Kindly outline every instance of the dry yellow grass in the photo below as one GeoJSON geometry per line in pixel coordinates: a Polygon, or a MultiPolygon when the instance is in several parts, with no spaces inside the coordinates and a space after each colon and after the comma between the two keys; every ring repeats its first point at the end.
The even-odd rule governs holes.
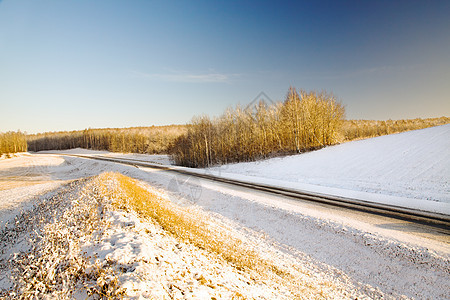
{"type": "Polygon", "coordinates": [[[122,203],[129,206],[144,216],[152,218],[163,227],[163,229],[173,234],[180,239],[192,243],[198,247],[204,249],[220,254],[227,260],[235,264],[239,269],[252,268],[258,265],[261,267],[262,262],[257,261],[256,255],[252,250],[242,249],[242,241],[233,239],[233,237],[222,231],[218,237],[215,228],[211,228],[211,223],[204,216],[200,217],[188,209],[177,206],[173,204],[167,199],[152,193],[139,185],[135,180],[120,174],[114,173],[106,173],[106,175],[111,176],[119,183],[122,203]]]}
{"type": "Polygon", "coordinates": [[[218,255],[234,265],[236,269],[250,273],[255,281],[263,281],[288,288],[296,298],[326,298],[322,289],[333,289],[333,284],[329,282],[314,283],[302,281],[286,269],[277,265],[270,260],[263,257],[242,240],[232,235],[230,231],[215,225],[214,221],[204,214],[200,214],[192,209],[178,206],[161,196],[148,190],[135,180],[117,173],[103,173],[100,177],[102,184],[99,193],[116,200],[115,205],[125,209],[131,209],[138,212],[141,216],[151,218],[161,225],[163,229],[171,233],[178,239],[193,244],[199,248],[218,255]],[[112,180],[117,184],[111,184],[112,180]],[[116,188],[111,189],[112,185],[116,188]]]}

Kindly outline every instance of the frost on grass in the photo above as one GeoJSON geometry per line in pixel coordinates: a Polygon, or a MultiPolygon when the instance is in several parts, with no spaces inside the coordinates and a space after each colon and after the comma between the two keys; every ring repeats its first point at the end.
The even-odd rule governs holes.
{"type": "Polygon", "coordinates": [[[209,236],[201,235],[198,228],[192,228],[192,223],[205,225],[198,215],[191,215],[187,220],[183,208],[172,205],[157,192],[151,194],[137,182],[121,175],[108,173],[103,176],[102,194],[106,195],[117,211],[110,210],[108,221],[111,225],[106,230],[108,238],[104,238],[101,245],[89,245],[87,251],[96,253],[100,259],[107,260],[116,265],[121,273],[119,277],[122,286],[126,288],[127,297],[144,297],[154,299],[186,299],[211,298],[222,299],[274,299],[291,299],[293,295],[286,286],[278,286],[276,282],[268,283],[259,279],[255,270],[246,270],[235,263],[230,263],[227,256],[213,251],[204,243],[216,244],[224,241],[224,236],[209,236]],[[206,238],[203,244],[198,242],[197,238],[206,238]],[[147,208],[135,206],[138,202],[147,208]]]}
{"type": "Polygon", "coordinates": [[[135,257],[129,261],[121,261],[126,270],[135,270],[126,272],[121,278],[121,282],[126,282],[128,297],[133,290],[141,291],[135,294],[145,291],[140,280],[122,280],[127,276],[137,276],[147,279],[147,292],[140,294],[158,298],[165,296],[171,298],[222,298],[227,299],[235,297],[249,299],[287,299],[298,298],[315,299],[359,297],[361,293],[348,286],[340,286],[305,267],[288,255],[284,256],[266,244],[256,244],[247,236],[242,236],[225,223],[221,222],[202,211],[178,206],[168,200],[165,195],[143,183],[118,174],[107,173],[103,175],[102,193],[112,200],[115,206],[122,210],[121,214],[124,220],[136,219],[126,226],[113,226],[112,228],[128,227],[132,236],[112,240],[111,246],[121,243],[129,245],[127,255],[121,255],[119,251],[102,255],[115,261],[125,257],[135,257]],[[141,234],[146,234],[143,240],[141,234]]]}
{"type": "MultiPolygon", "coordinates": [[[[119,295],[121,291],[117,284],[117,280],[112,269],[98,261],[92,261],[89,256],[82,252],[80,246],[84,240],[99,238],[98,229],[103,221],[103,206],[95,189],[96,179],[86,182],[80,181],[63,192],[40,204],[30,211],[24,213],[16,218],[16,225],[11,231],[19,237],[21,232],[25,233],[25,237],[30,247],[20,247],[17,252],[11,252],[5,264],[5,271],[9,266],[13,283],[13,288],[9,290],[2,290],[0,295],[6,298],[10,297],[27,299],[36,297],[43,298],[71,298],[74,290],[82,290],[86,295],[111,296],[119,295]]],[[[2,245],[5,250],[6,245],[2,245]]]]}
{"type": "Polygon", "coordinates": [[[12,287],[13,283],[11,280],[11,273],[19,264],[17,258],[22,253],[29,253],[33,243],[38,241],[41,236],[40,234],[45,224],[57,219],[61,215],[61,211],[70,204],[70,194],[79,187],[80,182],[66,185],[54,192],[49,193],[44,197],[37,199],[34,206],[20,212],[14,216],[10,216],[4,219],[0,229],[0,296],[5,294],[5,291],[12,287]]]}
{"type": "MultiPolygon", "coordinates": [[[[0,291],[3,298],[55,298],[98,299],[102,298],[197,299],[246,299],[339,298],[360,297],[359,292],[340,286],[311,272],[288,257],[274,259],[279,253],[267,251],[263,256],[251,241],[203,212],[177,206],[169,201],[164,195],[139,182],[115,173],[106,173],[96,177],[76,182],[44,203],[17,217],[9,232],[13,232],[8,242],[1,245],[3,261],[1,266],[11,274],[13,286],[0,291]],[[13,247],[21,239],[28,239],[28,247],[13,247]]],[[[3,238],[9,234],[5,230],[3,238]]]]}

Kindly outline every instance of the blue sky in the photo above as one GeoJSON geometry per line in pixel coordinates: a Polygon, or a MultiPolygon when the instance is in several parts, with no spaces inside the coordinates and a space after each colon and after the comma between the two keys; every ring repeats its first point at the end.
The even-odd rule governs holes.
{"type": "Polygon", "coordinates": [[[262,90],[274,100],[283,100],[290,85],[300,89],[332,92],[346,107],[347,118],[366,119],[387,119],[450,116],[450,1],[192,1],[44,1],[0,0],[0,131],[21,130],[29,133],[89,128],[182,124],[199,114],[219,115],[228,107],[250,103],[262,90]]]}

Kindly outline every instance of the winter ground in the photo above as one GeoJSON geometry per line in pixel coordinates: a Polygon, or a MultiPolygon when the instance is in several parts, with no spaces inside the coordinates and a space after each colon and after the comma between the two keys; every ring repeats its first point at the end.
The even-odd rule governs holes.
{"type": "Polygon", "coordinates": [[[336,195],[442,213],[450,214],[450,124],[441,126],[350,142],[299,155],[269,159],[263,161],[244,163],[232,164],[210,169],[210,171],[226,177],[256,182],[260,182],[304,190],[336,195]]]}
{"type": "MultiPolygon", "coordinates": [[[[261,279],[254,270],[238,270],[232,263],[190,243],[176,238],[157,223],[128,208],[114,206],[114,197],[98,194],[98,186],[103,184],[114,190],[114,180],[84,179],[108,171],[114,171],[138,179],[145,188],[159,193],[182,209],[193,209],[215,221],[214,226],[257,250],[258,256],[285,270],[295,278],[291,280],[306,289],[296,288],[304,298],[415,298],[450,299],[449,238],[400,221],[374,216],[370,217],[246,190],[233,188],[223,184],[148,168],[141,168],[54,154],[23,154],[18,157],[0,161],[0,290],[6,295],[11,292],[43,291],[42,285],[52,287],[61,296],[71,289],[77,292],[71,296],[84,299],[88,294],[115,293],[126,293],[127,297],[169,299],[242,296],[246,298],[292,298],[290,286],[284,283],[275,286],[273,281],[261,279]],[[76,216],[88,216],[82,220],[76,216]],[[53,268],[42,268],[43,264],[53,268]]],[[[442,166],[448,166],[448,150],[440,148],[435,153],[434,167],[426,169],[427,177],[420,182],[416,175],[414,183],[432,186],[448,173],[444,172],[431,176],[428,172],[438,172],[442,166]]],[[[164,157],[127,156],[130,158],[164,163],[164,157]]],[[[91,152],[77,149],[71,152],[95,155],[108,155],[117,157],[117,154],[91,152]]],[[[428,141],[428,148],[440,145],[437,134],[433,142],[428,141]]],[[[425,149],[418,150],[411,142],[411,151],[424,155],[425,149]]],[[[377,186],[388,179],[380,180],[373,174],[377,186]]],[[[384,168],[396,165],[396,158],[384,168]]],[[[403,145],[399,143],[388,154],[403,145]]],[[[373,149],[374,145],[365,147],[366,151],[373,149]]],[[[260,166],[271,161],[254,164],[260,166]]],[[[279,170],[271,167],[275,175],[279,170]]],[[[317,164],[323,160],[315,157],[317,164]]],[[[355,173],[359,164],[354,163],[355,173]]],[[[306,155],[317,155],[318,151],[306,155]]],[[[281,161],[292,158],[270,160],[281,161]]],[[[379,194],[381,190],[370,190],[379,194]]]]}
{"type": "MultiPolygon", "coordinates": [[[[297,258],[282,251],[224,218],[217,218],[209,225],[220,229],[217,239],[225,235],[230,235],[256,250],[263,259],[267,259],[296,279],[300,286],[294,291],[290,285],[285,286],[278,281],[265,280],[257,270],[240,270],[217,254],[209,252],[184,240],[176,239],[156,222],[143,217],[128,207],[114,207],[115,196],[97,192],[106,184],[108,192],[115,189],[114,183],[104,178],[84,179],[108,169],[137,177],[148,177],[147,172],[130,167],[75,158],[49,155],[24,155],[13,159],[27,171],[25,173],[34,179],[27,194],[13,192],[27,188],[23,186],[1,191],[0,200],[4,204],[0,214],[2,225],[0,229],[0,295],[6,298],[41,296],[45,294],[49,297],[86,299],[101,296],[159,299],[202,299],[214,297],[218,299],[242,298],[247,299],[291,299],[300,293],[308,298],[327,297],[338,298],[359,297],[366,294],[380,295],[379,291],[367,286],[361,292],[344,278],[333,277],[311,263],[300,263],[297,258]],[[12,203],[8,203],[13,194],[16,200],[12,203]],[[48,186],[49,180],[54,184],[53,189],[48,186]],[[39,178],[43,183],[37,185],[39,178]]],[[[199,214],[210,215],[191,203],[188,208],[198,211],[195,222],[199,221],[199,214]]],[[[182,209],[188,206],[177,193],[175,203],[182,209]]],[[[166,199],[172,196],[156,191],[146,183],[141,184],[166,199]]],[[[13,166],[15,161],[9,161],[5,171],[18,172],[13,166]]]]}

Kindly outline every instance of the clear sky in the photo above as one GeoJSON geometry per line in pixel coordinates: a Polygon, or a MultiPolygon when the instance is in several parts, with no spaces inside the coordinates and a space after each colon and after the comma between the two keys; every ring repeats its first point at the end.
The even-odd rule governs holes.
{"type": "Polygon", "coordinates": [[[44,1],[0,0],[0,131],[21,130],[29,133],[89,128],[142,126],[186,123],[197,114],[219,115],[228,107],[251,102],[262,90],[273,100],[283,100],[290,85],[300,89],[332,92],[346,107],[347,118],[368,119],[387,119],[450,116],[450,1],[189,1],[74,1],[44,1]]]}

